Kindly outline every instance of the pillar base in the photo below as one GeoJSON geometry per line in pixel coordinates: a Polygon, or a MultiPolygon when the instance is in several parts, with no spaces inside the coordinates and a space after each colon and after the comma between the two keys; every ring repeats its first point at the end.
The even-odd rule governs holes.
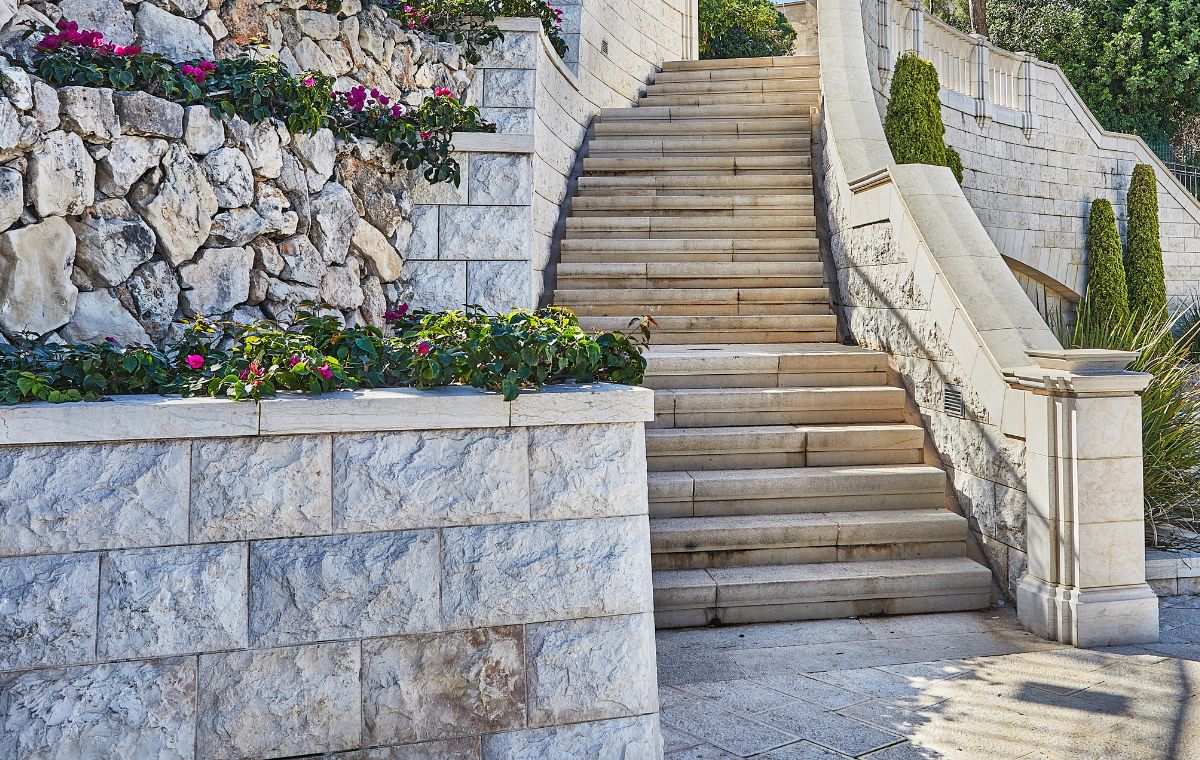
{"type": "Polygon", "coordinates": [[[1158,597],[1146,583],[1134,585],[1083,590],[1049,583],[1026,573],[1017,588],[1018,618],[1023,625],[1041,637],[1079,647],[1096,647],[1157,642],[1159,638],[1159,614],[1158,597]]]}

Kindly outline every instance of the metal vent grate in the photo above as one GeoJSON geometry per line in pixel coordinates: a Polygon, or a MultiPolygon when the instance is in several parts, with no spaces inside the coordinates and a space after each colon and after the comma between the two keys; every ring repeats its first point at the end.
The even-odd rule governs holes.
{"type": "Polygon", "coordinates": [[[607,40],[601,40],[601,53],[606,56],[608,55],[609,51],[609,46],[607,40]]]}
{"type": "Polygon", "coordinates": [[[956,417],[964,418],[966,413],[963,388],[959,386],[948,384],[944,386],[944,401],[943,406],[945,414],[956,417]]]}

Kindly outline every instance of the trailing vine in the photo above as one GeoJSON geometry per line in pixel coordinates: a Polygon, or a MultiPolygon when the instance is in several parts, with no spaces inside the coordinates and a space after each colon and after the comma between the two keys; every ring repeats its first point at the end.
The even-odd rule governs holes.
{"type": "Polygon", "coordinates": [[[545,34],[560,57],[566,56],[567,44],[561,33],[563,11],[544,0],[374,0],[375,4],[386,11],[405,28],[430,34],[443,41],[464,45],[464,56],[469,63],[476,64],[482,60],[481,49],[504,37],[495,22],[498,17],[531,17],[540,19],[545,34]]]}

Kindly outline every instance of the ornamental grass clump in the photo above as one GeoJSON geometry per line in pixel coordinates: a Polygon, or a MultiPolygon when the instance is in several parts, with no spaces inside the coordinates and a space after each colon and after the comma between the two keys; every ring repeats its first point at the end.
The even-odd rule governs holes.
{"type": "Polygon", "coordinates": [[[1127,245],[1125,267],[1130,308],[1132,314],[1164,314],[1167,306],[1164,266],[1160,235],[1157,181],[1154,169],[1150,165],[1140,164],[1134,169],[1127,201],[1128,216],[1127,245]]]}
{"type": "Polygon", "coordinates": [[[0,345],[0,403],[99,401],[115,395],[156,393],[248,399],[268,397],[282,391],[321,393],[340,389],[466,385],[500,393],[509,401],[523,390],[567,382],[641,383],[646,365],[642,350],[648,337],[648,325],[643,322],[641,343],[622,333],[586,333],[573,313],[556,307],[491,315],[477,308],[444,312],[413,311],[404,306],[384,314],[389,327],[346,326],[315,308],[303,309],[287,325],[266,321],[243,324],[198,319],[188,324],[181,338],[163,348],[121,345],[111,339],[96,345],[0,345]]]}
{"type": "Polygon", "coordinates": [[[1096,198],[1091,205],[1087,243],[1088,282],[1086,298],[1079,308],[1080,313],[1087,311],[1089,324],[1099,325],[1110,319],[1115,327],[1130,322],[1129,296],[1123,260],[1122,245],[1114,211],[1110,201],[1096,198]]]}
{"type": "Polygon", "coordinates": [[[959,183],[963,183],[963,167],[960,154],[945,143],[945,128],[941,113],[939,77],[933,64],[910,52],[899,57],[893,74],[884,124],[884,131],[896,162],[900,164],[923,164],[949,167],[959,183]]]}

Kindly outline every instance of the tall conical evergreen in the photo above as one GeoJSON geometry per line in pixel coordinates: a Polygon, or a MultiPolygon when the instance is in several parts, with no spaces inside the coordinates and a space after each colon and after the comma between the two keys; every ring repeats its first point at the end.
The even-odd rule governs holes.
{"type": "Polygon", "coordinates": [[[884,125],[885,134],[897,163],[904,164],[916,163],[950,167],[960,185],[963,179],[962,163],[958,153],[944,143],[945,127],[942,119],[939,95],[940,85],[937,71],[933,64],[910,52],[899,57],[893,74],[884,125]]]}
{"type": "Polygon", "coordinates": [[[1113,208],[1109,200],[1095,199],[1091,207],[1087,245],[1088,280],[1086,304],[1093,324],[1118,323],[1128,321],[1130,315],[1129,298],[1123,262],[1121,241],[1113,208]]]}
{"type": "Polygon", "coordinates": [[[1159,226],[1159,213],[1156,174],[1151,166],[1143,164],[1134,168],[1127,203],[1128,213],[1127,254],[1125,264],[1129,302],[1132,314],[1163,314],[1167,303],[1164,268],[1159,226]]]}

